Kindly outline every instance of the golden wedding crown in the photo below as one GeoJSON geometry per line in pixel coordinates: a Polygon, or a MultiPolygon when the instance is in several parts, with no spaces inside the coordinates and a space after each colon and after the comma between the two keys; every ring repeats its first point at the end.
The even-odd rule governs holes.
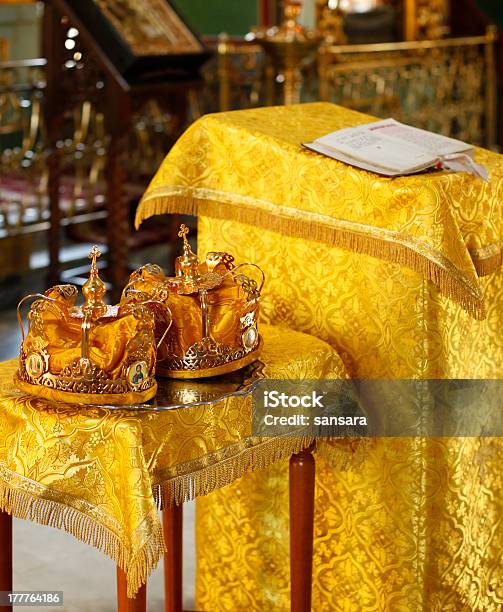
{"type": "Polygon", "coordinates": [[[261,291],[264,283],[264,274],[258,266],[248,263],[235,265],[233,255],[223,252],[209,252],[201,262],[190,246],[187,236],[189,229],[182,224],[178,236],[183,239],[183,254],[175,260],[175,277],[168,277],[158,265],[148,264],[132,274],[121,298],[121,305],[125,306],[140,301],[151,300],[168,305],[173,317],[172,325],[162,339],[163,327],[156,328],[156,338],[158,342],[157,363],[157,374],[174,378],[197,378],[213,376],[234,371],[256,360],[261,348],[261,340],[258,330],[258,318],[261,291]],[[245,270],[254,272],[256,279],[244,273],[245,270]]]}
{"type": "Polygon", "coordinates": [[[78,289],[72,285],[56,285],[42,294],[30,294],[18,303],[18,318],[22,334],[22,341],[15,383],[22,391],[56,401],[91,404],[133,404],[146,402],[154,397],[157,390],[155,374],[175,378],[199,378],[215,376],[237,370],[257,360],[262,344],[258,329],[259,304],[264,278],[262,270],[254,264],[235,265],[233,256],[224,252],[209,252],[202,263],[192,250],[187,238],[188,228],[182,224],[179,235],[183,240],[183,255],[177,258],[174,277],[167,277],[158,265],[148,264],[132,274],[118,305],[109,307],[105,302],[106,287],[98,272],[97,261],[100,253],[95,245],[90,253],[91,265],[89,277],[82,289],[84,304],[77,307],[78,289]],[[20,307],[29,300],[33,300],[28,315],[28,330],[25,334],[20,307]],[[258,280],[244,273],[247,268],[258,275],[258,280]]]}
{"type": "Polygon", "coordinates": [[[90,275],[83,287],[84,306],[76,306],[78,291],[74,285],[57,285],[40,294],[27,295],[18,305],[18,319],[23,334],[16,383],[20,389],[29,393],[57,401],[92,404],[128,404],[143,403],[155,396],[157,389],[155,377],[156,357],[156,330],[162,325],[166,334],[171,324],[171,315],[166,305],[148,298],[134,302],[125,302],[116,306],[107,306],[104,301],[106,286],[98,274],[97,259],[101,254],[95,245],[90,254],[91,264],[90,275]],[[25,336],[20,308],[26,301],[35,299],[28,313],[29,328],[25,336]]]}

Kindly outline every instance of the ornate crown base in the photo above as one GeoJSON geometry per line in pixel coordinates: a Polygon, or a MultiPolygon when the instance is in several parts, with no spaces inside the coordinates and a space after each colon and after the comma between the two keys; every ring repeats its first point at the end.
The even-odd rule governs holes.
{"type": "Polygon", "coordinates": [[[23,380],[16,374],[14,378],[14,383],[20,390],[28,394],[53,401],[73,404],[102,405],[108,404],[113,405],[132,405],[145,403],[155,397],[157,390],[157,383],[146,390],[142,391],[130,391],[123,393],[101,393],[97,394],[89,393],[78,393],[70,392],[30,383],[23,380]]]}
{"type": "Polygon", "coordinates": [[[262,349],[263,343],[261,338],[256,348],[241,357],[216,366],[206,368],[194,369],[170,369],[165,362],[157,362],[156,369],[156,375],[164,377],[179,379],[190,379],[207,378],[221,375],[233,372],[246,366],[257,360],[262,349]]]}

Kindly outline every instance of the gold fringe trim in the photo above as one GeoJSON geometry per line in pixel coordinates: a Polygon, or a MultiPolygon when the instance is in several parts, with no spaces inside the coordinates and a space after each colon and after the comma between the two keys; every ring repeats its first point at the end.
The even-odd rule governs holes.
{"type": "Polygon", "coordinates": [[[376,438],[367,438],[362,437],[358,438],[342,438],[338,440],[318,438],[315,452],[331,467],[340,471],[353,471],[360,467],[367,456],[370,449],[374,446],[376,438]]]}
{"type": "MultiPolygon", "coordinates": [[[[127,596],[132,598],[155,568],[165,552],[165,547],[161,524],[157,516],[157,525],[152,520],[152,534],[148,541],[137,551],[133,554],[119,536],[93,518],[76,509],[54,500],[39,496],[12,485],[1,476],[0,481],[0,509],[17,518],[63,530],[82,542],[96,548],[109,557],[127,573],[127,596]]],[[[13,479],[28,480],[12,472],[13,479]]],[[[11,471],[2,466],[2,471],[7,475],[11,471]]],[[[38,487],[42,485],[28,481],[38,487]]]]}
{"type": "Polygon", "coordinates": [[[294,237],[316,241],[403,265],[417,272],[437,285],[442,293],[460,305],[474,318],[481,320],[487,316],[480,287],[459,270],[442,254],[425,243],[397,232],[335,219],[306,211],[301,211],[238,195],[239,203],[233,195],[202,188],[165,187],[152,190],[141,201],[137,210],[135,222],[136,229],[148,217],[163,214],[187,214],[195,216],[207,216],[222,219],[230,219],[250,225],[256,225],[294,237]]]}
{"type": "MultiPolygon", "coordinates": [[[[151,522],[149,540],[134,554],[119,536],[94,518],[77,509],[52,499],[22,489],[8,481],[9,476],[46,491],[45,495],[51,494],[48,489],[1,466],[0,489],[0,509],[19,519],[28,520],[66,531],[77,539],[103,552],[125,571],[127,576],[127,596],[133,598],[155,568],[166,550],[161,525],[157,515],[145,518],[151,522]]],[[[264,439],[251,438],[245,445],[241,442],[204,457],[203,461],[198,459],[176,466],[177,475],[153,486],[153,495],[158,509],[178,505],[202,495],[206,495],[235,481],[248,472],[265,469],[277,461],[284,460],[310,446],[314,441],[313,436],[289,437],[284,436],[264,439]]],[[[332,467],[340,470],[353,469],[361,464],[372,441],[364,437],[329,441],[318,440],[314,450],[332,467]]]]}
{"type": "Polygon", "coordinates": [[[279,437],[263,439],[253,444],[253,438],[249,441],[254,445],[233,452],[236,444],[222,450],[233,454],[222,460],[220,451],[205,457],[205,461],[214,460],[213,464],[198,468],[201,463],[198,459],[176,467],[183,470],[187,473],[180,474],[154,486],[154,495],[159,509],[181,504],[202,495],[206,495],[233,482],[248,472],[265,469],[274,463],[301,451],[313,443],[313,437],[279,437]]]}
{"type": "MultiPolygon", "coordinates": [[[[177,471],[185,471],[154,485],[154,497],[159,509],[179,505],[202,495],[206,495],[235,481],[247,473],[267,468],[276,462],[284,460],[310,446],[315,440],[310,436],[303,437],[280,437],[261,439],[259,443],[251,441],[252,445],[236,451],[234,445],[221,450],[233,454],[224,459],[219,451],[205,457],[205,461],[214,461],[213,464],[201,467],[201,460],[194,460],[178,466],[177,471]]],[[[370,445],[370,440],[366,438],[353,438],[334,441],[329,445],[323,440],[318,439],[315,449],[332,467],[341,470],[351,469],[361,464],[370,445]]]]}
{"type": "Polygon", "coordinates": [[[475,268],[479,277],[490,275],[499,270],[503,264],[503,249],[500,245],[500,250],[495,250],[497,251],[490,255],[486,255],[478,254],[486,249],[482,249],[479,251],[469,251],[475,268]]]}

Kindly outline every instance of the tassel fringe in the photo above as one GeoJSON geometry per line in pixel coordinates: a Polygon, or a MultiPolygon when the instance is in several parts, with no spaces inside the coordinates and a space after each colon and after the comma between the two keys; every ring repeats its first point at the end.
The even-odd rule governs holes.
{"type": "Polygon", "coordinates": [[[316,454],[320,456],[330,467],[339,471],[353,471],[361,466],[370,448],[374,445],[375,439],[369,438],[344,438],[337,440],[318,440],[316,448],[316,454]]]}
{"type": "MultiPolygon", "coordinates": [[[[154,569],[165,552],[165,546],[160,522],[157,518],[157,528],[154,523],[152,536],[139,551],[132,555],[129,548],[118,535],[109,530],[95,519],[74,508],[45,497],[40,497],[27,491],[15,487],[0,477],[0,509],[16,518],[33,522],[66,531],[77,539],[99,550],[110,558],[127,573],[127,596],[132,598],[154,569]]],[[[20,479],[19,475],[13,473],[13,478],[20,479]]],[[[4,467],[1,471],[7,471],[4,467]]]]}
{"type": "MultiPolygon", "coordinates": [[[[65,504],[22,489],[11,482],[22,481],[22,477],[3,467],[0,476],[0,509],[19,519],[31,521],[66,531],[77,539],[99,550],[110,558],[127,573],[127,596],[133,598],[155,568],[166,550],[161,526],[157,513],[152,517],[151,536],[141,549],[133,555],[128,545],[115,533],[102,524],[95,518],[65,504]]],[[[197,460],[177,467],[178,471],[187,469],[187,473],[170,478],[153,486],[153,495],[158,509],[179,505],[202,495],[206,495],[233,482],[248,472],[265,469],[277,461],[284,460],[310,446],[314,440],[312,436],[299,437],[280,437],[263,439],[227,458],[215,457],[215,464],[202,467],[197,460]]],[[[328,442],[319,440],[315,450],[331,466],[340,470],[351,469],[361,464],[371,441],[365,438],[354,438],[328,442]]]]}
{"type": "MultiPolygon", "coordinates": [[[[228,459],[216,459],[214,464],[191,471],[192,465],[178,466],[185,469],[187,473],[169,478],[154,486],[154,497],[160,510],[192,500],[202,495],[206,495],[235,481],[246,473],[267,468],[276,462],[287,459],[311,445],[315,439],[307,437],[284,437],[268,438],[253,446],[243,449],[238,455],[234,454],[228,459]]],[[[315,451],[333,467],[340,470],[351,469],[360,465],[371,442],[365,438],[342,439],[331,444],[318,440],[315,451]]]]}
{"type": "Polygon", "coordinates": [[[191,464],[184,464],[187,473],[170,478],[154,486],[154,498],[159,509],[181,504],[202,495],[206,495],[235,481],[246,473],[267,468],[275,462],[285,459],[309,446],[313,441],[313,437],[276,437],[266,439],[257,444],[243,449],[238,455],[234,454],[226,459],[216,459],[214,465],[207,465],[202,469],[191,471],[191,464]]]}
{"type": "Polygon", "coordinates": [[[492,274],[501,268],[503,264],[503,247],[500,251],[488,257],[483,258],[479,258],[476,254],[472,254],[472,259],[476,270],[479,277],[486,276],[492,274]]]}
{"type": "MultiPolygon", "coordinates": [[[[374,228],[368,231],[347,222],[331,219],[319,220],[320,215],[278,206],[244,197],[238,202],[229,194],[210,194],[198,197],[186,188],[175,187],[154,189],[140,202],[136,217],[136,228],[148,217],[163,214],[187,214],[234,220],[241,223],[259,226],[294,237],[312,240],[403,265],[417,272],[437,285],[442,293],[460,305],[475,319],[485,319],[486,312],[480,288],[474,284],[447,259],[435,250],[431,259],[414,247],[414,240],[395,233],[392,237],[386,235],[386,230],[374,228]]],[[[501,263],[501,259],[493,258],[487,263],[479,261],[479,269],[487,274],[501,263]]],[[[200,192],[212,192],[201,188],[200,192]]],[[[420,247],[424,252],[424,243],[420,247]]]]}

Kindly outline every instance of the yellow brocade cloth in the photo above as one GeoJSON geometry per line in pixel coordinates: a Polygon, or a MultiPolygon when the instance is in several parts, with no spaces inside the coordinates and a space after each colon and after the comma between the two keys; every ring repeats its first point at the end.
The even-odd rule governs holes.
{"type": "MultiPolygon", "coordinates": [[[[263,319],[316,335],[336,347],[354,378],[503,378],[503,276],[501,272],[503,157],[478,148],[475,158],[489,168],[489,184],[466,174],[439,172],[389,180],[301,149],[300,144],[333,130],[368,121],[369,117],[332,105],[315,104],[232,112],[202,118],[187,131],[167,157],[139,206],[137,221],[161,212],[199,213],[198,246],[201,252],[227,250],[239,261],[253,261],[263,268],[268,282],[260,305],[263,319]]],[[[376,439],[358,469],[340,471],[317,457],[313,591],[313,610],[345,612],[488,612],[498,612],[503,607],[503,475],[503,445],[500,439],[477,438],[405,439],[376,439]]],[[[244,610],[286,612],[289,608],[287,463],[277,463],[264,473],[254,473],[198,502],[197,523],[198,568],[197,607],[217,612],[244,610]]]]}
{"type": "MultiPolygon", "coordinates": [[[[304,448],[312,440],[303,438],[251,438],[251,395],[231,396],[207,405],[196,405],[164,411],[67,405],[24,395],[12,383],[18,360],[0,363],[0,508],[15,516],[60,528],[109,555],[127,573],[129,597],[133,595],[157,564],[165,549],[157,508],[210,492],[257,468],[263,468],[304,448]]],[[[337,353],[322,341],[300,333],[264,325],[261,330],[265,345],[261,357],[266,377],[287,379],[346,378],[345,369],[337,353]]],[[[338,452],[353,457],[353,443],[341,439],[338,452]]],[[[190,387],[190,381],[170,383],[190,387]]]]}
{"type": "Polygon", "coordinates": [[[491,180],[487,183],[466,173],[436,172],[390,179],[357,169],[305,149],[300,145],[335,130],[372,121],[372,117],[326,103],[316,103],[284,107],[265,108],[208,115],[193,124],[178,141],[161,166],[142,199],[137,212],[137,224],[149,216],[170,212],[195,214],[239,221],[344,248],[402,264],[420,273],[437,284],[445,295],[449,296],[479,319],[485,315],[483,294],[477,278],[496,270],[502,263],[503,210],[503,166],[499,155],[481,149],[477,149],[476,160],[487,167],[491,180]]]}

